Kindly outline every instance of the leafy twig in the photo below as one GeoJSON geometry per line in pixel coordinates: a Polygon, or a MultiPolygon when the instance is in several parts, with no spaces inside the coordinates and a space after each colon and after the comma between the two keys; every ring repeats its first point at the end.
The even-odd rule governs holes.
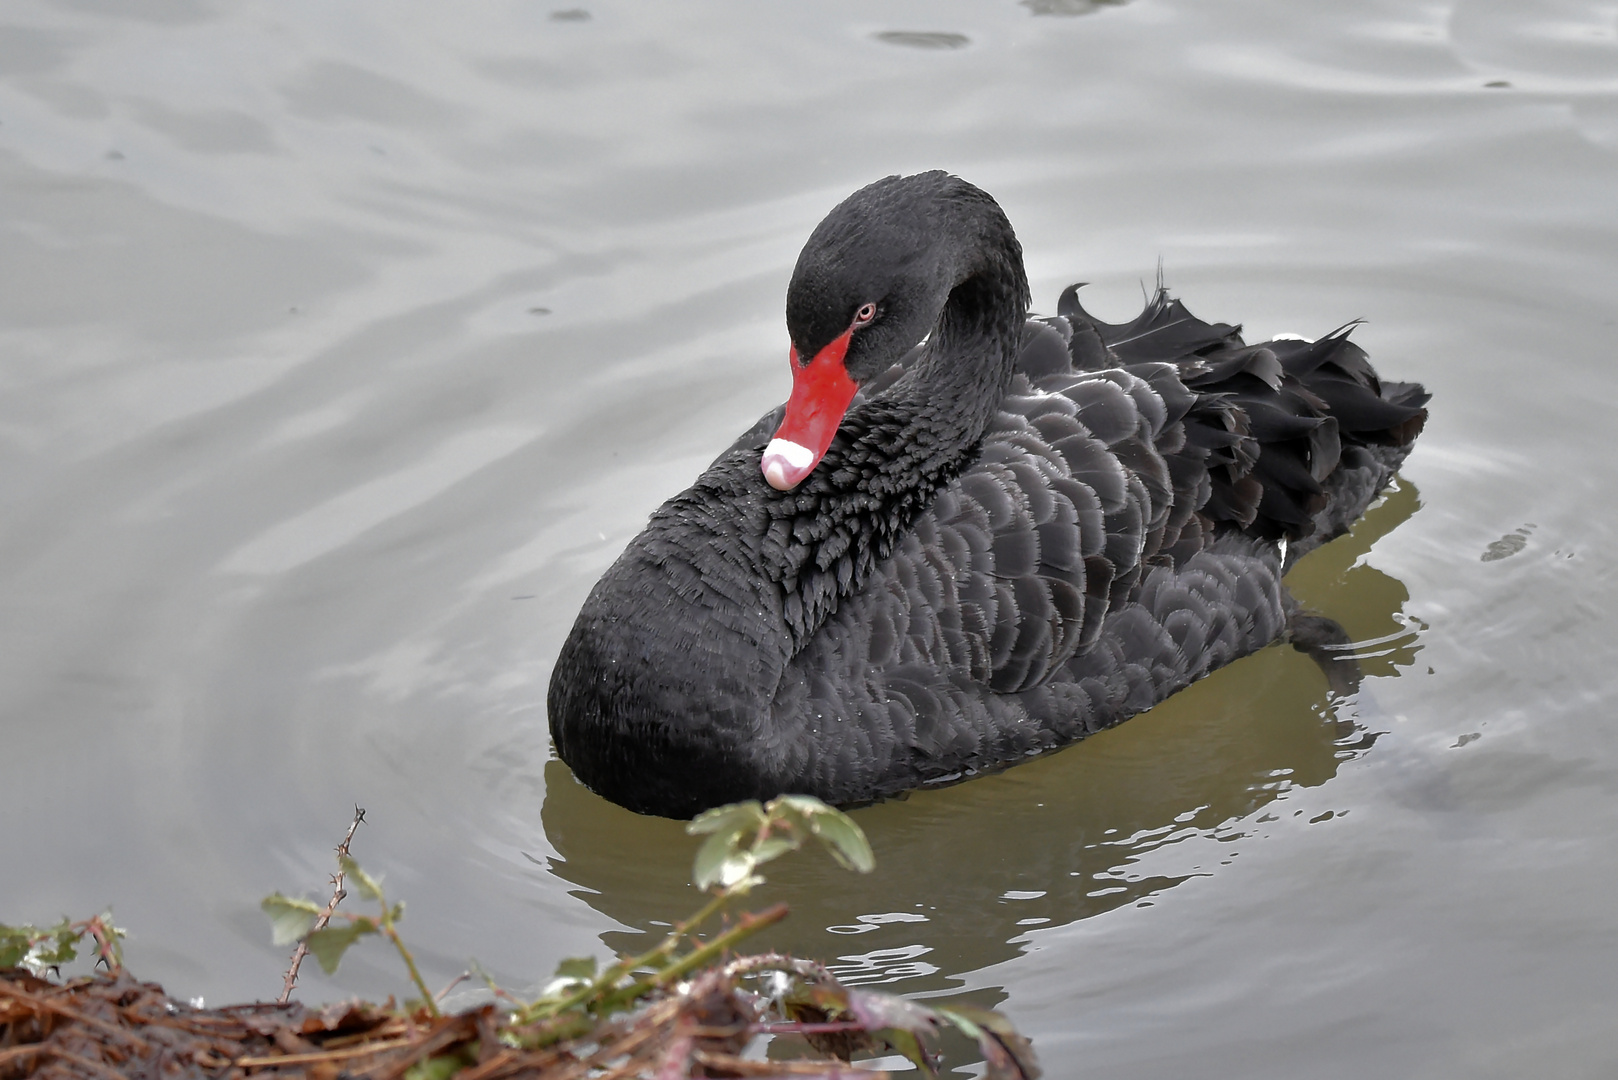
{"type": "Polygon", "coordinates": [[[273,894],[262,901],[261,908],[272,919],[273,939],[279,945],[302,939],[328,974],[335,972],[344,953],[359,937],[379,933],[391,942],[402,959],[428,1013],[436,1019],[440,1012],[396,926],[405,911],[402,903],[388,904],[378,882],[363,870],[352,857],[345,855],[338,860],[345,877],[352,878],[362,898],[377,901],[380,909],[377,917],[337,912],[346,925],[317,928],[315,924],[322,910],[310,901],[273,894]]]}
{"type": "Polygon", "coordinates": [[[739,941],[784,919],[788,913],[787,905],[779,903],[761,912],[744,914],[735,926],[673,963],[642,979],[605,996],[600,1007],[603,1011],[635,1001],[653,991],[670,985],[689,973],[707,964],[739,941]]]}
{"type": "MultiPolygon", "coordinates": [[[[307,941],[300,940],[291,958],[288,970],[285,974],[283,988],[277,1000],[278,1004],[287,1004],[297,979],[300,966],[308,951],[307,941]]],[[[331,898],[314,923],[314,930],[326,927],[337,906],[346,896],[344,885],[344,872],[340,865],[339,870],[331,879],[333,890],[331,898]]],[[[340,860],[350,856],[349,846],[359,824],[364,821],[365,809],[356,806],[354,817],[343,840],[336,849],[340,860]]]]}
{"type": "Polygon", "coordinates": [[[99,962],[104,963],[109,972],[117,972],[121,967],[120,939],[125,936],[125,931],[113,925],[110,911],[76,922],[64,917],[60,923],[43,929],[31,925],[13,926],[0,925],[0,968],[20,966],[37,972],[56,968],[77,958],[77,947],[87,933],[95,943],[99,962]]]}
{"type": "Polygon", "coordinates": [[[640,956],[621,959],[597,974],[594,959],[565,961],[546,994],[519,1013],[518,1023],[529,1023],[580,1008],[602,1014],[624,1007],[722,953],[729,945],[785,916],[785,910],[745,917],[737,928],[678,960],[674,959],[684,939],[739,897],[765,882],[758,869],[815,837],[843,867],[867,873],[875,863],[865,834],[846,815],[809,796],[781,796],[765,805],[753,800],[717,808],[698,816],[686,827],[689,834],[707,835],[694,860],[693,877],[698,888],[714,891],[711,898],[700,910],[676,925],[659,944],[640,956]],[[653,974],[623,986],[624,977],[649,967],[653,974]],[[679,973],[665,978],[672,969],[679,973]]]}
{"type": "MultiPolygon", "coordinates": [[[[962,1004],[924,1004],[898,996],[841,985],[823,965],[772,953],[715,964],[744,938],[786,917],[785,904],[741,915],[703,942],[698,932],[732,903],[764,883],[761,867],[815,838],[845,868],[868,872],[873,862],[868,842],[852,819],[810,797],[785,796],[764,804],[749,802],[714,809],[689,823],[688,832],[705,837],[693,865],[693,882],[709,894],[705,903],[645,952],[600,966],[594,958],[565,959],[539,999],[523,1003],[495,985],[474,963],[473,969],[503,1003],[424,1026],[380,1067],[389,1076],[490,1078],[544,1067],[557,1080],[622,1080],[687,1076],[693,1068],[739,1076],[845,1076],[837,1063],[757,1062],[737,1056],[748,1039],[761,1034],[802,1036],[818,1049],[846,1061],[855,1053],[887,1046],[912,1061],[924,1077],[936,1077],[938,1055],[930,1046],[941,1029],[952,1028],[977,1041],[989,1080],[1034,1080],[1039,1070],[1028,1045],[999,1014],[962,1004]],[[768,976],[753,995],[740,987],[745,976],[768,976]],[[616,1013],[639,1008],[631,1017],[612,1019],[616,1013]]],[[[328,973],[334,971],[347,948],[367,933],[387,937],[398,951],[427,1011],[439,1018],[437,1005],[396,928],[404,907],[388,903],[380,886],[343,851],[340,870],[363,897],[379,902],[378,915],[327,912],[332,925],[316,926],[322,911],[312,901],[270,896],[262,905],[274,922],[277,941],[303,940],[328,973]]],[[[254,1065],[292,1058],[253,1057],[254,1065]]]]}

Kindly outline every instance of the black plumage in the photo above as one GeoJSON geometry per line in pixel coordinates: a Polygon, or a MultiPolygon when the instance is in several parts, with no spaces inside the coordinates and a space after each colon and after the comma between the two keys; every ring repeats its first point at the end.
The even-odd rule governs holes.
{"type": "Polygon", "coordinates": [[[851,333],[845,364],[859,390],[823,459],[795,489],[778,492],[760,474],[760,455],[783,416],[778,409],[737,440],[690,488],[663,506],[591,593],[555,665],[548,702],[555,749],[589,787],[634,810],[680,817],[735,799],[798,791],[848,805],[1001,767],[1119,722],[1220,666],[1282,636],[1290,607],[1279,580],[1290,560],[1349,528],[1409,451],[1426,415],[1420,386],[1381,382],[1345,327],[1318,340],[1245,345],[1236,326],[1201,322],[1160,288],[1137,319],[1113,326],[1088,316],[1070,287],[1052,318],[1029,320],[1021,248],[999,207],[983,192],[943,172],[881,181],[852,195],[810,236],[788,291],[788,324],[798,356],[817,356],[873,301],[880,315],[851,333]]]}

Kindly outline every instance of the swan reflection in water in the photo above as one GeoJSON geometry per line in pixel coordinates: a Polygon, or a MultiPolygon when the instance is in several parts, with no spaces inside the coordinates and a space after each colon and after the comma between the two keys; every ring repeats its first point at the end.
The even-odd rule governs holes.
{"type": "MultiPolygon", "coordinates": [[[[877,869],[866,877],[853,876],[814,851],[772,865],[754,906],[785,900],[793,916],[753,944],[824,959],[850,983],[888,983],[905,992],[949,990],[961,976],[1020,954],[1028,930],[1070,923],[1151,898],[1185,880],[1214,873],[1270,822],[1288,814],[1286,792],[1325,784],[1347,760],[1369,751],[1386,723],[1371,704],[1371,682],[1349,696],[1332,690],[1316,663],[1290,646],[1274,645],[1213,673],[1140,716],[1046,757],[998,774],[852,811],[876,850],[877,869]],[[1150,854],[1196,836],[1226,842],[1214,857],[1146,858],[1150,854]]],[[[631,929],[604,934],[608,948],[635,953],[702,902],[689,880],[696,843],[677,822],[633,814],[589,792],[555,759],[547,765],[543,824],[557,856],[547,866],[593,908],[631,929]]],[[[1286,582],[1302,605],[1342,624],[1353,644],[1338,653],[1365,676],[1385,679],[1414,664],[1422,625],[1402,611],[1410,596],[1401,582],[1360,561],[1375,542],[1420,509],[1419,494],[1407,481],[1391,486],[1350,533],[1299,561],[1286,582]]]]}

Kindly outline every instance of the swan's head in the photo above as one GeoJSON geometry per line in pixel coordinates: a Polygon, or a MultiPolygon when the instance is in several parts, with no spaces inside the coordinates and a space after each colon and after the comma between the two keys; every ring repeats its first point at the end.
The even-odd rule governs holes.
{"type": "Polygon", "coordinates": [[[887,369],[928,334],[970,262],[972,233],[961,226],[970,220],[967,207],[995,206],[986,193],[941,171],[906,177],[888,177],[856,192],[832,210],[811,235],[798,260],[787,293],[786,316],[791,342],[792,389],[782,424],[762,455],[761,468],[768,482],[780,491],[792,490],[810,474],[826,452],[859,386],[887,369]]]}

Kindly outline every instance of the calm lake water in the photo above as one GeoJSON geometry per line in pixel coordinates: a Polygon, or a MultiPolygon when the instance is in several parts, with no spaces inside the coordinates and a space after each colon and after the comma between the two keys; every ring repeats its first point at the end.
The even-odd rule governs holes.
{"type": "MultiPolygon", "coordinates": [[[[1617,456],[1610,449],[1618,391],[1618,6],[1580,0],[1295,3],[1282,0],[914,0],[881,4],[299,2],[9,0],[0,29],[0,921],[43,921],[113,905],[136,973],[214,1004],[275,995],[285,960],[256,905],[272,889],[319,895],[355,803],[369,811],[354,853],[408,903],[407,935],[435,986],[476,957],[505,983],[532,986],[564,956],[626,948],[697,905],[682,828],[604,804],[551,759],[542,698],[553,658],[587,589],[655,507],[788,391],[783,288],[807,232],[842,195],[885,173],[947,167],[995,193],[1020,231],[1040,310],[1076,279],[1099,315],[1132,316],[1157,268],[1199,316],[1314,337],[1348,320],[1384,374],[1428,384],[1433,418],[1394,491],[1345,539],[1303,561],[1290,580],[1299,597],[1350,628],[1370,676],[1357,699],[1336,700],[1308,659],[1279,647],[1240,662],[1121,728],[1006,774],[857,811],[880,865],[858,880],[817,855],[786,864],[759,898],[795,908],[773,943],[827,959],[853,980],[999,1006],[1032,1035],[1052,1077],[1596,1077],[1618,1072],[1617,456]]],[[[381,948],[358,948],[333,980],[305,967],[306,999],[404,991],[404,976],[381,948]]]]}

